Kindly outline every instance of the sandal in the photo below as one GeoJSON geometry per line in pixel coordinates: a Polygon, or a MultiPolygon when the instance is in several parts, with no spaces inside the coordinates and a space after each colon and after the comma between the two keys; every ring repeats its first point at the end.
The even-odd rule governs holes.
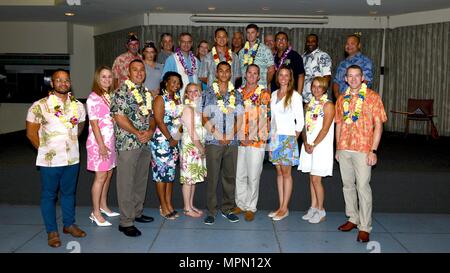
{"type": "Polygon", "coordinates": [[[199,214],[194,211],[196,210],[191,209],[193,210],[183,210],[184,215],[187,216],[195,218],[198,218],[202,216],[200,215],[199,214]]]}
{"type": "Polygon", "coordinates": [[[193,207],[192,210],[194,212],[200,215],[200,216],[203,215],[203,211],[193,207]]]}
{"type": "Polygon", "coordinates": [[[174,215],[171,214],[173,213],[169,213],[165,215],[162,214],[162,210],[160,214],[163,218],[170,220],[174,220],[176,219],[174,215]]]}
{"type": "Polygon", "coordinates": [[[171,212],[171,215],[177,218],[180,216],[178,212],[178,211],[175,210],[171,212]]]}

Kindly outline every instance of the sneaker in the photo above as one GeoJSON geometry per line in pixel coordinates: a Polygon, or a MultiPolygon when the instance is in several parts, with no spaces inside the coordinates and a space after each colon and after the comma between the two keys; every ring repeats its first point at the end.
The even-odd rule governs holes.
{"type": "Polygon", "coordinates": [[[312,207],[310,207],[306,214],[302,216],[303,221],[304,220],[308,220],[312,218],[317,209],[312,207]]]}
{"type": "Polygon", "coordinates": [[[204,224],[209,225],[213,225],[215,222],[215,217],[213,216],[207,216],[204,220],[204,224]]]}
{"type": "Polygon", "coordinates": [[[314,215],[308,221],[309,223],[316,224],[321,222],[325,220],[326,213],[325,210],[316,210],[314,215]]]}
{"type": "Polygon", "coordinates": [[[222,216],[228,219],[229,221],[235,223],[233,222],[238,222],[239,220],[238,216],[236,216],[236,215],[232,213],[228,213],[226,214],[222,212],[222,216]]]}

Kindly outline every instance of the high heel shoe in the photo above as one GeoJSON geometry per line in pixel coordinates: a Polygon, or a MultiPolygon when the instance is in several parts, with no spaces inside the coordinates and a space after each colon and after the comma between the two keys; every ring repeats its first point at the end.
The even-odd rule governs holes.
{"type": "Polygon", "coordinates": [[[98,226],[104,227],[109,226],[113,225],[110,222],[105,220],[104,222],[100,222],[94,215],[92,212],[89,217],[89,218],[93,224],[94,221],[98,226]]]}
{"type": "Polygon", "coordinates": [[[289,211],[287,211],[284,215],[280,216],[276,215],[271,219],[274,221],[279,221],[287,217],[288,215],[289,217],[289,211]]]}
{"type": "Polygon", "coordinates": [[[121,213],[113,212],[110,213],[101,208],[100,207],[100,212],[108,216],[109,217],[113,217],[121,215],[119,214],[121,213]]]}

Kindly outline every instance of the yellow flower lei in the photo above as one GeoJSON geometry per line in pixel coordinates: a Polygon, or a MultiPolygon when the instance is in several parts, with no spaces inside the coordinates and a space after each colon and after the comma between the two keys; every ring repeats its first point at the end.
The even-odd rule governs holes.
{"type": "Polygon", "coordinates": [[[254,60],[254,56],[251,55],[254,55],[250,53],[255,52],[259,45],[259,44],[255,42],[255,43],[250,51],[250,43],[247,41],[244,46],[244,53],[243,58],[244,56],[244,60],[243,64],[245,65],[249,64],[247,65],[253,64],[254,60]]]}
{"type": "Polygon", "coordinates": [[[145,105],[142,97],[140,94],[137,89],[135,84],[128,79],[124,82],[130,90],[131,92],[134,96],[136,100],[143,115],[148,115],[152,107],[152,98],[151,94],[145,86],[144,90],[146,99],[145,105]]]}
{"type": "MultiPolygon", "coordinates": [[[[214,63],[215,61],[216,66],[221,62],[220,59],[219,55],[216,49],[216,47],[213,47],[211,51],[213,57],[214,63]]],[[[229,63],[231,65],[233,60],[232,59],[232,53],[231,49],[228,49],[228,54],[225,54],[225,58],[228,64],[229,63]]]]}
{"type": "MultiPolygon", "coordinates": [[[[175,92],[173,100],[169,100],[169,107],[171,112],[174,113],[173,125],[179,125],[180,123],[178,117],[181,116],[181,112],[182,106],[181,104],[177,105],[176,102],[177,101],[180,99],[178,92],[175,92]]],[[[165,94],[168,98],[169,97],[169,93],[165,90],[163,90],[164,96],[165,94]]]]}
{"type": "Polygon", "coordinates": [[[235,101],[234,89],[234,85],[229,81],[228,82],[228,90],[226,91],[230,91],[229,103],[227,107],[225,107],[223,97],[220,93],[219,86],[216,80],[212,85],[214,91],[217,98],[217,104],[220,110],[225,114],[226,114],[234,110],[236,106],[235,101]],[[231,108],[231,110],[229,109],[227,108],[231,108]]]}
{"type": "Polygon", "coordinates": [[[70,103],[70,109],[73,115],[69,120],[60,108],[62,107],[58,104],[56,96],[52,91],[49,95],[49,99],[51,104],[51,108],[55,110],[55,116],[57,116],[61,122],[65,125],[66,128],[71,129],[75,127],[79,122],[78,117],[78,107],[77,102],[74,96],[73,97],[71,93],[68,94],[71,102],[70,103]]]}
{"type": "Polygon", "coordinates": [[[350,87],[348,87],[344,94],[343,109],[343,118],[345,123],[350,124],[357,121],[359,118],[362,110],[362,106],[366,96],[367,88],[367,84],[363,83],[359,91],[358,96],[353,114],[350,115],[350,101],[352,96],[350,92],[350,87]]]}
{"type": "MultiPolygon", "coordinates": [[[[256,103],[256,101],[260,96],[262,92],[263,89],[264,91],[264,86],[260,85],[258,85],[254,93],[254,94],[244,101],[244,106],[250,106],[255,103],[256,103]]],[[[243,88],[240,88],[239,90],[242,94],[243,88]]]]}
{"type": "Polygon", "coordinates": [[[327,94],[323,94],[319,100],[320,101],[316,101],[315,97],[313,96],[309,103],[307,107],[307,111],[305,117],[306,128],[308,133],[312,132],[314,130],[318,116],[319,116],[320,112],[323,108],[323,107],[328,100],[328,98],[327,94]]]}

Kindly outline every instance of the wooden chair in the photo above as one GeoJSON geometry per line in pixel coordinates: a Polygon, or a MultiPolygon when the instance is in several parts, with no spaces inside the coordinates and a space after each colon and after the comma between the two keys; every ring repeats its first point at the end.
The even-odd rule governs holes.
{"type": "Polygon", "coordinates": [[[391,110],[392,113],[406,114],[405,134],[405,138],[409,133],[409,124],[411,120],[416,121],[425,121],[427,124],[427,131],[431,137],[435,139],[439,138],[437,129],[434,124],[433,119],[436,115],[434,115],[433,109],[434,99],[413,99],[409,98],[407,106],[407,112],[391,110]]]}

